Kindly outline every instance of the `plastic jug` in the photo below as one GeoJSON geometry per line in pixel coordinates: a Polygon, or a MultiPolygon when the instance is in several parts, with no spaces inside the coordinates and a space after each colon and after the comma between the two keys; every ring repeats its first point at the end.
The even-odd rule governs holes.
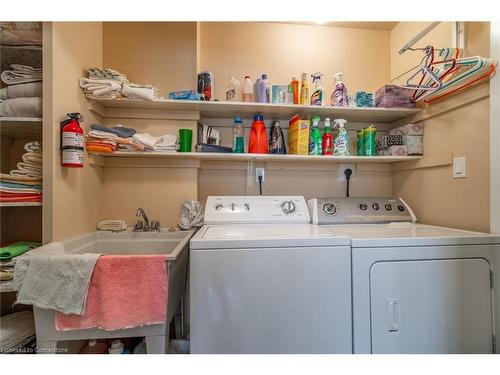
{"type": "Polygon", "coordinates": [[[252,80],[250,76],[245,76],[245,78],[243,86],[242,98],[243,102],[252,102],[254,101],[254,97],[253,92],[254,91],[253,84],[252,80]]]}
{"type": "Polygon", "coordinates": [[[253,153],[268,154],[268,144],[266,130],[262,115],[256,114],[253,121],[250,133],[248,153],[253,153]]]}
{"type": "Polygon", "coordinates": [[[101,341],[93,340],[89,340],[87,345],[80,350],[80,354],[103,354],[108,353],[108,348],[106,343],[101,341]]]}

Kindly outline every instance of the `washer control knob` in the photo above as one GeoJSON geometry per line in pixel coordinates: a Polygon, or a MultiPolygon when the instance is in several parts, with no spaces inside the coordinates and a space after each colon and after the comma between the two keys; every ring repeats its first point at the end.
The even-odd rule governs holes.
{"type": "Polygon", "coordinates": [[[219,211],[220,210],[223,208],[223,205],[219,203],[215,205],[215,210],[219,211]]]}
{"type": "Polygon", "coordinates": [[[290,214],[294,212],[296,209],[295,203],[292,201],[284,201],[281,205],[281,207],[282,211],[286,214],[290,214]]]}
{"type": "Polygon", "coordinates": [[[230,207],[231,205],[231,210],[234,211],[235,209],[236,204],[235,203],[231,203],[230,207]]]}
{"type": "Polygon", "coordinates": [[[250,205],[247,203],[245,203],[244,206],[247,211],[250,211],[250,205]]]}
{"type": "Polygon", "coordinates": [[[393,208],[391,204],[386,204],[385,207],[386,211],[392,211],[392,207],[393,208]]]}
{"type": "Polygon", "coordinates": [[[402,205],[398,205],[397,207],[400,212],[404,212],[405,211],[405,207],[402,205]]]}
{"type": "Polygon", "coordinates": [[[323,211],[328,215],[335,215],[336,211],[336,208],[334,204],[332,203],[325,203],[322,208],[323,208],[323,211]]]}
{"type": "Polygon", "coordinates": [[[359,208],[364,211],[367,210],[367,205],[363,203],[359,205],[359,208]]]}
{"type": "Polygon", "coordinates": [[[373,202],[372,207],[375,211],[378,211],[379,209],[380,208],[378,203],[374,203],[373,202]]]}

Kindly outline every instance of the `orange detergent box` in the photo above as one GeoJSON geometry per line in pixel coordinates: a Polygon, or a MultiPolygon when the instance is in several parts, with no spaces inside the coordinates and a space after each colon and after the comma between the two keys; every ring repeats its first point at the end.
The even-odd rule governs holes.
{"type": "Polygon", "coordinates": [[[295,115],[294,117],[289,120],[288,138],[289,140],[289,154],[308,155],[309,139],[309,131],[310,121],[306,120],[300,119],[299,115],[295,115]]]}

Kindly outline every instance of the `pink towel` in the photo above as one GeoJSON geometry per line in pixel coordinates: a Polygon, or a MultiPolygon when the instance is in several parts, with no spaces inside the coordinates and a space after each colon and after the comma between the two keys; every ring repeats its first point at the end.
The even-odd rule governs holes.
{"type": "Polygon", "coordinates": [[[85,313],[81,316],[72,314],[66,315],[56,312],[55,323],[56,329],[60,331],[95,328],[110,330],[122,329],[145,325],[165,323],[167,314],[167,293],[168,289],[167,266],[167,255],[147,255],[119,256],[103,255],[98,260],[92,275],[86,302],[85,313]]]}

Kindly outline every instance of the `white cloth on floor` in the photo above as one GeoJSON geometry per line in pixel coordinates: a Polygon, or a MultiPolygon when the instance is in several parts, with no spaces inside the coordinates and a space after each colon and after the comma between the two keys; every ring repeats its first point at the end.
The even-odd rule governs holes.
{"type": "Polygon", "coordinates": [[[6,70],[2,72],[0,76],[2,81],[6,84],[10,85],[14,84],[18,84],[32,82],[42,81],[42,68],[35,68],[31,66],[24,65],[18,64],[11,64],[12,70],[6,70]]]}
{"type": "Polygon", "coordinates": [[[28,83],[19,84],[15,85],[11,85],[0,89],[0,100],[4,100],[22,97],[42,97],[42,82],[30,82],[28,83]]]}
{"type": "Polygon", "coordinates": [[[18,97],[20,98],[8,99],[0,102],[0,116],[5,117],[42,117],[42,110],[43,106],[41,97],[18,97]]]}
{"type": "Polygon", "coordinates": [[[95,96],[117,98],[121,93],[122,86],[121,82],[116,80],[103,78],[80,78],[79,81],[80,86],[84,91],[85,93],[90,94],[95,96]]]}
{"type": "Polygon", "coordinates": [[[130,98],[134,98],[146,100],[157,100],[160,96],[159,91],[156,87],[149,85],[140,85],[132,83],[123,83],[122,94],[126,97],[130,98]]]}
{"type": "Polygon", "coordinates": [[[31,251],[27,256],[17,258],[15,263],[13,285],[17,292],[16,303],[36,306],[40,308],[55,310],[67,314],[73,314],[84,315],[86,299],[92,273],[98,258],[100,254],[87,253],[83,254],[66,254],[62,243],[54,242],[31,251]]]}

